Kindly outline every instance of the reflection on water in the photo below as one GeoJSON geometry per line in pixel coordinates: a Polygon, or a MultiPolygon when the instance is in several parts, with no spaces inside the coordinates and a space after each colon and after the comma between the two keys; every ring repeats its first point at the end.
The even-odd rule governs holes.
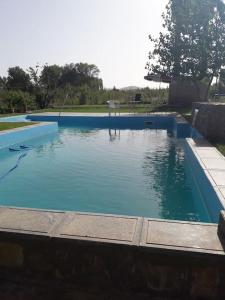
{"type": "Polygon", "coordinates": [[[108,139],[112,142],[116,140],[119,140],[120,138],[120,130],[118,129],[110,129],[108,130],[110,139],[108,139]]]}
{"type": "Polygon", "coordinates": [[[188,220],[195,221],[201,220],[204,221],[210,221],[209,216],[204,206],[204,202],[200,194],[191,179],[190,170],[186,168],[186,160],[181,140],[180,144],[174,139],[169,139],[166,141],[170,144],[166,148],[168,151],[163,150],[146,153],[144,160],[143,169],[146,183],[150,185],[150,189],[154,189],[157,193],[160,210],[160,217],[164,219],[188,220]]]}
{"type": "MultiPolygon", "coordinates": [[[[190,175],[190,171],[187,167],[182,140],[178,141],[169,135],[169,132],[162,130],[125,130],[80,128],[69,126],[60,128],[59,134],[51,135],[27,141],[31,148],[15,170],[0,182],[0,205],[7,205],[52,209],[86,211],[92,212],[131,215],[184,220],[210,221],[202,199],[190,175]]],[[[9,152],[7,148],[0,151],[0,171],[2,175],[16,162],[18,154],[9,152]]]]}

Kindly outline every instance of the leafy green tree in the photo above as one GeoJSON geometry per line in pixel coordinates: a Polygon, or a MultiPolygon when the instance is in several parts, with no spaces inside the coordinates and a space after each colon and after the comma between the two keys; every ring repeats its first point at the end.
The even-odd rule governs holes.
{"type": "Polygon", "coordinates": [[[1,98],[3,103],[4,101],[9,111],[13,113],[18,112],[27,112],[29,108],[33,108],[34,107],[34,103],[33,98],[28,92],[24,92],[20,90],[13,90],[9,91],[5,91],[1,98]]]}
{"type": "Polygon", "coordinates": [[[62,69],[60,66],[56,65],[45,65],[42,70],[40,77],[40,81],[47,90],[52,90],[56,89],[59,85],[60,80],[62,71],[62,69]]]}
{"type": "Polygon", "coordinates": [[[44,93],[41,83],[40,76],[41,76],[40,74],[41,72],[39,64],[34,67],[29,67],[28,72],[30,76],[32,87],[32,94],[33,94],[35,98],[35,102],[36,102],[38,108],[44,108],[42,104],[43,103],[44,93]]]}
{"type": "Polygon", "coordinates": [[[61,67],[56,65],[54,65],[48,66],[47,64],[42,67],[38,65],[35,66],[35,68],[31,67],[28,70],[31,79],[32,85],[32,91],[35,96],[36,102],[39,108],[44,109],[42,108],[46,108],[50,105],[49,104],[54,97],[55,92],[58,86],[59,86],[59,82],[61,74],[61,67]]]}
{"type": "Polygon", "coordinates": [[[57,65],[49,65],[51,66],[45,65],[42,70],[40,77],[40,82],[42,94],[41,103],[40,101],[41,107],[42,108],[47,108],[50,102],[53,98],[55,94],[56,89],[59,85],[60,80],[61,76],[61,67],[57,65]]]}
{"type": "Polygon", "coordinates": [[[207,100],[209,91],[213,78],[219,75],[220,70],[225,64],[225,5],[222,0],[170,0],[166,8],[166,12],[162,16],[164,21],[163,25],[164,31],[159,34],[159,38],[155,39],[150,35],[150,39],[153,44],[153,49],[149,54],[149,61],[147,65],[149,72],[168,76],[177,79],[191,80],[195,84],[197,92],[199,93],[199,83],[202,82],[206,84],[205,100],[207,100]]]}
{"type": "Polygon", "coordinates": [[[0,77],[0,90],[2,90],[6,89],[7,85],[7,78],[5,77],[0,77]]]}
{"type": "Polygon", "coordinates": [[[16,67],[12,67],[8,69],[7,86],[8,89],[21,90],[25,92],[25,91],[29,91],[29,90],[31,87],[31,83],[29,74],[27,73],[21,68],[17,66],[16,67]]]}
{"type": "Polygon", "coordinates": [[[68,64],[66,65],[62,68],[61,85],[64,86],[69,83],[72,86],[81,86],[85,84],[87,84],[90,88],[97,89],[102,89],[103,85],[102,80],[98,78],[100,72],[96,65],[92,64],[82,63],[79,63],[75,64],[68,64]]]}

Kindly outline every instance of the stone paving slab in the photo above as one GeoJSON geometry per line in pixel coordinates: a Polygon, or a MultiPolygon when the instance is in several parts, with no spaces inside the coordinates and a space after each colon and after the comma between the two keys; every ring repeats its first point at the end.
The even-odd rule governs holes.
{"type": "Polygon", "coordinates": [[[56,230],[56,234],[60,237],[68,237],[78,239],[83,239],[105,241],[113,241],[117,243],[123,243],[136,244],[138,243],[143,219],[138,217],[132,217],[109,215],[80,214],[74,213],[67,213],[66,217],[56,230]]]}
{"type": "MultiPolygon", "coordinates": [[[[225,186],[223,187],[219,187],[219,189],[225,199],[225,186]]],[[[224,173],[224,175],[225,175],[225,174],[224,173]]]]}
{"type": "Polygon", "coordinates": [[[202,158],[220,158],[223,156],[215,149],[217,148],[212,147],[210,147],[205,148],[196,148],[196,151],[198,155],[202,158]]]}
{"type": "Polygon", "coordinates": [[[223,158],[201,158],[203,162],[207,169],[211,169],[224,170],[225,172],[225,159],[223,158]]]}
{"type": "Polygon", "coordinates": [[[144,221],[141,243],[142,246],[149,247],[161,246],[170,247],[177,249],[183,250],[185,248],[189,248],[189,250],[200,250],[204,251],[207,250],[224,253],[223,251],[223,247],[218,237],[217,232],[217,225],[215,224],[182,222],[172,221],[166,221],[146,219],[144,221]]]}
{"type": "Polygon", "coordinates": [[[8,230],[15,231],[23,232],[38,233],[45,234],[50,233],[51,229],[59,222],[60,222],[64,214],[63,212],[56,212],[37,210],[26,209],[6,208],[0,208],[0,231],[8,230]]]}
{"type": "Polygon", "coordinates": [[[208,170],[209,173],[213,179],[216,184],[216,185],[221,186],[225,186],[225,169],[224,171],[222,170],[208,170]]]}
{"type": "Polygon", "coordinates": [[[159,220],[139,217],[96,214],[69,212],[43,211],[43,210],[28,209],[8,208],[0,208],[0,233],[6,233],[29,234],[29,236],[43,236],[58,239],[76,240],[92,242],[118,244],[132,246],[139,246],[147,248],[163,249],[187,252],[209,253],[214,254],[225,255],[222,245],[218,237],[216,224],[215,224],[175,221],[159,220]]]}
{"type": "Polygon", "coordinates": [[[205,139],[197,139],[187,138],[188,143],[191,145],[192,145],[192,147],[200,149],[211,149],[212,147],[212,145],[205,139]]]}

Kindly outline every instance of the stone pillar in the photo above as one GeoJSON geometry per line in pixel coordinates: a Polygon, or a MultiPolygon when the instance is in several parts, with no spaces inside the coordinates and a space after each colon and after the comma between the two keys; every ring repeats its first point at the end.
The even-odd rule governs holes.
{"type": "Polygon", "coordinates": [[[201,103],[197,102],[199,103],[193,103],[192,116],[192,120],[194,116],[194,110],[198,108],[198,112],[195,118],[194,127],[206,138],[213,142],[225,142],[225,103],[201,103]]]}
{"type": "Polygon", "coordinates": [[[182,106],[190,106],[193,102],[200,101],[204,101],[204,97],[206,90],[207,86],[199,82],[199,94],[201,95],[198,95],[196,87],[192,81],[186,80],[174,80],[170,83],[169,92],[169,97],[168,101],[169,105],[182,106]]]}

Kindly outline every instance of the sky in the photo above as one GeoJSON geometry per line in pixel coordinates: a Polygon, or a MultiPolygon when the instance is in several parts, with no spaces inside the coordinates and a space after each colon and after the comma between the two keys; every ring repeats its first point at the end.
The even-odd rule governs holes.
{"type": "Polygon", "coordinates": [[[149,34],[157,36],[162,27],[162,20],[161,15],[164,10],[168,0],[0,0],[0,75],[5,76],[9,67],[17,65],[25,69],[36,64],[54,64],[63,65],[69,63],[85,62],[98,65],[100,72],[100,76],[103,80],[104,87],[109,88],[113,87],[120,88],[129,86],[150,87],[157,87],[157,85],[142,79],[147,73],[145,68],[150,48],[149,34]]]}

